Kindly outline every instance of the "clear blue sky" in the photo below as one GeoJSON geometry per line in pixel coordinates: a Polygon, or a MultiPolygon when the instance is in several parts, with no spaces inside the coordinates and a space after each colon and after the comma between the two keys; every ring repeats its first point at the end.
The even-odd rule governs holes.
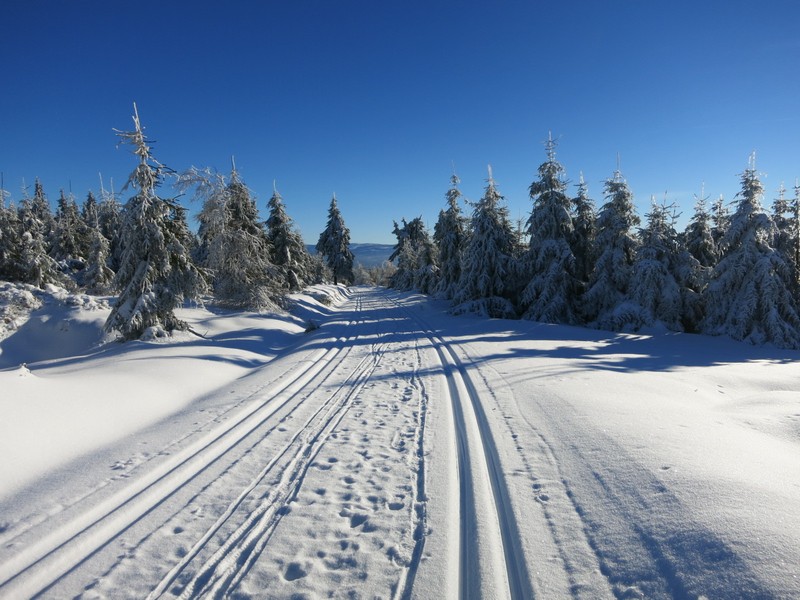
{"type": "Polygon", "coordinates": [[[444,202],[453,162],[467,198],[480,198],[489,162],[514,218],[527,217],[531,206],[526,191],[544,157],[543,141],[551,130],[559,140],[558,156],[574,184],[582,170],[598,207],[602,202],[602,181],[613,174],[618,156],[643,216],[652,194],[677,201],[687,218],[703,181],[707,195],[732,199],[749,155],[755,149],[770,203],[782,180],[790,188],[800,173],[800,5],[796,2],[659,2],[643,0],[521,2],[354,1],[152,2],[4,0],[0,25],[0,170],[13,199],[20,200],[22,182],[40,178],[52,203],[69,184],[79,201],[99,187],[98,172],[119,189],[136,163],[126,148],[117,148],[113,128],[129,129],[135,100],[158,160],[179,171],[193,165],[228,171],[232,154],[246,183],[256,192],[263,217],[274,180],[307,243],[315,243],[324,226],[329,199],[334,191],[355,242],[393,242],[392,219],[424,217],[431,229],[444,202]]]}

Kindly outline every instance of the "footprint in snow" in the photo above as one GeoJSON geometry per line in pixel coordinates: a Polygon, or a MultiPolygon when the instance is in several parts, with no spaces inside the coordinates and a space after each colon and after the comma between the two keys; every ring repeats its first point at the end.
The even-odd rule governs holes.
{"type": "Polygon", "coordinates": [[[366,515],[360,514],[353,514],[350,518],[350,527],[355,528],[367,522],[368,518],[366,515]]]}
{"type": "Polygon", "coordinates": [[[284,578],[288,581],[294,581],[301,578],[305,577],[309,574],[299,563],[295,562],[291,562],[288,566],[284,574],[284,578]]]}

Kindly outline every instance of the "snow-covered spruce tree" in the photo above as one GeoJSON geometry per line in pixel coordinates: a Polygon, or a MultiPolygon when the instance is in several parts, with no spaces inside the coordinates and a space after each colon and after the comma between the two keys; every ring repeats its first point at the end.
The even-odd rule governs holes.
{"type": "Polygon", "coordinates": [[[122,254],[120,267],[115,278],[115,285],[121,292],[105,324],[106,332],[117,331],[125,340],[136,339],[145,335],[160,336],[167,332],[189,329],[187,324],[176,317],[174,310],[185,299],[196,299],[207,290],[204,278],[189,257],[189,250],[181,239],[181,225],[174,220],[181,217],[175,199],[161,199],[156,192],[166,173],[166,168],[154,159],[134,105],[134,131],[118,133],[123,143],[131,144],[139,163],[130,176],[126,187],[131,186],[136,192],[124,206],[121,236],[122,254]]]}
{"type": "Polygon", "coordinates": [[[115,273],[108,265],[110,250],[110,242],[101,234],[99,226],[90,227],[90,246],[87,258],[87,267],[83,274],[82,282],[87,291],[96,294],[109,294],[113,289],[115,273]]]}
{"type": "Polygon", "coordinates": [[[638,243],[632,231],[640,222],[634,208],[632,194],[622,175],[618,169],[612,178],[605,182],[606,203],[602,206],[597,219],[596,247],[598,252],[596,263],[588,284],[587,290],[583,296],[582,309],[592,327],[612,330],[619,325],[614,313],[627,298],[631,279],[632,267],[635,260],[638,243]]]}
{"type": "Polygon", "coordinates": [[[94,195],[90,190],[81,210],[81,218],[85,226],[85,230],[80,240],[82,256],[86,257],[87,264],[86,269],[81,273],[80,283],[88,292],[96,294],[109,294],[113,289],[114,271],[109,267],[110,251],[110,241],[101,233],[99,214],[99,207],[94,195]]]}
{"type": "Polygon", "coordinates": [[[346,284],[352,281],[354,257],[350,249],[350,231],[346,226],[337,204],[335,193],[330,204],[326,228],[320,235],[316,248],[317,252],[323,256],[328,267],[332,274],[335,286],[340,282],[346,284]]]}
{"type": "Polygon", "coordinates": [[[647,223],[640,231],[640,240],[632,270],[632,275],[627,298],[606,318],[611,322],[606,324],[608,329],[623,331],[636,331],[643,327],[661,327],[675,331],[682,331],[681,321],[683,300],[680,286],[675,273],[678,263],[679,252],[677,236],[674,226],[673,206],[659,205],[652,198],[650,212],[646,215],[647,223]]]}
{"type": "Polygon", "coordinates": [[[429,295],[435,287],[438,280],[437,249],[426,228],[422,217],[418,217],[408,222],[403,218],[401,227],[394,223],[394,233],[398,240],[390,257],[389,261],[396,261],[397,269],[390,280],[390,286],[396,289],[413,289],[429,295]]]}
{"type": "Polygon", "coordinates": [[[508,217],[508,211],[503,198],[497,190],[490,166],[484,197],[475,203],[470,224],[468,238],[463,255],[461,273],[457,291],[453,299],[452,314],[475,313],[489,317],[502,318],[516,318],[516,311],[510,299],[508,278],[512,268],[515,235],[508,217]]]}
{"type": "MultiPolygon", "coordinates": [[[[42,214],[42,208],[35,208],[35,197],[23,199],[18,212],[18,217],[20,229],[19,250],[15,269],[21,281],[42,288],[47,284],[53,284],[67,287],[70,283],[60,270],[57,263],[48,253],[48,247],[45,237],[46,225],[38,218],[37,214],[42,214]]],[[[37,184],[37,190],[41,190],[41,186],[37,184]]]]}
{"type": "Polygon", "coordinates": [[[278,272],[278,279],[286,290],[293,291],[301,290],[309,281],[309,261],[308,252],[301,236],[294,227],[293,222],[286,212],[282,198],[275,188],[273,194],[268,203],[269,215],[266,223],[267,235],[271,245],[272,255],[271,259],[278,272]]]}
{"type": "Polygon", "coordinates": [[[519,303],[525,319],[553,323],[574,324],[578,322],[576,303],[579,290],[579,282],[575,276],[575,259],[570,244],[573,234],[573,227],[570,212],[571,202],[566,193],[567,183],[563,180],[564,168],[555,158],[555,142],[551,135],[546,144],[547,160],[538,167],[539,178],[530,185],[529,193],[534,207],[526,225],[530,241],[529,249],[523,257],[524,269],[528,282],[521,295],[519,303]]]}
{"type": "Polygon", "coordinates": [[[727,232],[721,242],[722,257],[714,269],[706,294],[706,315],[702,328],[704,332],[713,335],[725,335],[755,344],[771,343],[782,348],[800,348],[800,318],[792,288],[791,268],[783,255],[773,247],[775,236],[775,226],[762,207],[763,189],[751,157],[750,165],[741,176],[742,189],[737,195],[736,209],[727,232]]]}
{"type": "Polygon", "coordinates": [[[459,180],[454,173],[451,177],[451,188],[446,192],[447,209],[440,212],[434,231],[433,238],[438,250],[439,279],[434,292],[439,298],[452,299],[455,294],[461,274],[461,261],[467,237],[466,226],[466,219],[462,216],[459,204],[461,193],[458,188],[459,180]]]}
{"type": "Polygon", "coordinates": [[[711,221],[711,216],[707,209],[706,198],[702,194],[696,197],[693,215],[684,233],[684,241],[686,249],[699,263],[701,267],[709,269],[713,267],[718,260],[718,250],[714,238],[711,221]]]}
{"type": "Polygon", "coordinates": [[[681,246],[678,257],[679,264],[676,273],[677,281],[681,285],[683,298],[682,323],[685,331],[697,332],[704,315],[704,292],[710,278],[712,270],[719,258],[718,246],[714,239],[711,214],[707,210],[707,198],[702,193],[696,197],[693,216],[679,240],[681,246]]]}
{"type": "Polygon", "coordinates": [[[309,255],[309,270],[308,272],[310,277],[309,284],[321,284],[331,280],[333,276],[324,259],[319,253],[314,253],[309,255]]]}
{"type": "Polygon", "coordinates": [[[12,281],[20,278],[19,269],[20,241],[20,226],[16,208],[12,205],[6,206],[4,190],[0,190],[0,279],[12,281]]]}
{"type": "Polygon", "coordinates": [[[109,256],[108,265],[112,270],[116,271],[119,267],[121,261],[122,249],[120,241],[122,226],[122,207],[120,203],[116,198],[114,192],[101,189],[101,200],[97,207],[98,213],[98,223],[102,234],[109,242],[109,256]]]}
{"type": "Polygon", "coordinates": [[[583,293],[593,270],[596,258],[595,240],[596,236],[596,221],[597,217],[593,200],[589,197],[587,185],[581,172],[578,187],[577,196],[572,199],[572,213],[573,231],[570,243],[575,261],[575,267],[574,271],[575,277],[580,283],[580,292],[583,293]]]}
{"type": "Polygon", "coordinates": [[[86,198],[81,206],[80,217],[83,223],[83,227],[79,235],[80,255],[88,258],[91,253],[91,249],[93,245],[93,240],[94,228],[99,227],[98,206],[96,198],[91,190],[89,191],[86,198]]]}
{"type": "Polygon", "coordinates": [[[439,276],[438,255],[438,250],[420,216],[411,222],[415,228],[419,229],[413,285],[415,289],[425,294],[432,294],[437,285],[439,276]]]}
{"type": "Polygon", "coordinates": [[[796,182],[794,189],[794,197],[790,207],[791,215],[789,228],[792,242],[791,252],[793,257],[792,262],[794,268],[793,277],[793,281],[795,292],[795,297],[800,303],[800,182],[796,182]]]}
{"type": "Polygon", "coordinates": [[[422,217],[418,217],[405,224],[414,259],[411,265],[411,288],[426,294],[432,291],[437,281],[438,270],[435,246],[426,228],[422,217]]]}
{"type": "Polygon", "coordinates": [[[35,219],[38,221],[40,230],[45,242],[45,247],[49,255],[52,248],[52,241],[55,224],[55,219],[41,183],[37,177],[34,184],[34,194],[30,201],[30,211],[35,219]]]}
{"type": "Polygon", "coordinates": [[[269,240],[261,222],[255,201],[234,166],[227,184],[224,177],[207,169],[203,170],[193,168],[180,176],[178,185],[182,189],[195,186],[195,197],[204,201],[198,217],[200,224],[199,232],[202,263],[211,273],[215,298],[223,306],[256,310],[273,310],[277,308],[276,302],[282,295],[281,286],[277,278],[277,270],[270,260],[271,253],[269,240]]]}
{"type": "Polygon", "coordinates": [[[722,195],[720,195],[712,206],[711,218],[712,224],[711,232],[717,249],[717,257],[719,260],[720,254],[719,246],[729,227],[730,223],[730,214],[726,204],[722,195]]]}
{"type": "MultiPolygon", "coordinates": [[[[209,249],[213,240],[223,232],[229,219],[229,215],[227,206],[229,194],[225,177],[221,174],[208,168],[200,169],[193,166],[178,176],[176,187],[182,193],[193,189],[194,199],[202,202],[202,206],[196,218],[199,224],[198,229],[198,245],[195,251],[194,258],[197,264],[211,270],[213,276],[213,270],[209,263],[209,249]]],[[[257,211],[253,202],[253,210],[257,211]]],[[[256,230],[260,229],[256,222],[256,230]]]]}
{"type": "Polygon", "coordinates": [[[791,210],[790,202],[786,195],[786,189],[783,183],[781,183],[777,198],[773,201],[772,208],[772,220],[775,227],[775,237],[773,243],[773,247],[777,250],[782,253],[793,269],[795,265],[794,260],[794,242],[792,228],[792,220],[790,216],[791,210]]]}
{"type": "Polygon", "coordinates": [[[396,270],[390,279],[389,287],[400,290],[409,290],[413,289],[414,279],[414,270],[417,262],[417,258],[414,245],[411,239],[408,224],[403,218],[401,227],[395,220],[393,223],[393,233],[397,240],[389,259],[396,264],[396,270]]]}
{"type": "Polygon", "coordinates": [[[86,227],[81,217],[77,204],[71,194],[67,196],[62,189],[58,201],[52,238],[51,256],[57,261],[66,263],[73,262],[85,267],[85,257],[82,251],[82,238],[86,236],[86,227]]]}

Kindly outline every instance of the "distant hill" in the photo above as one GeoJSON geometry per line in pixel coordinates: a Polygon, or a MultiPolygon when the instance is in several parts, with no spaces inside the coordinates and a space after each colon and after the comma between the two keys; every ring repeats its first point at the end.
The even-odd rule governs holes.
{"type": "Polygon", "coordinates": [[[393,250],[393,245],[383,244],[360,244],[354,243],[349,246],[354,255],[357,262],[367,268],[380,265],[384,262],[388,260],[393,250]]]}
{"type": "MultiPolygon", "coordinates": [[[[385,244],[369,244],[351,243],[350,248],[354,255],[356,262],[367,268],[380,265],[389,259],[393,249],[393,245],[385,244]]],[[[316,250],[314,245],[308,245],[307,248],[310,253],[314,254],[316,250]]]]}

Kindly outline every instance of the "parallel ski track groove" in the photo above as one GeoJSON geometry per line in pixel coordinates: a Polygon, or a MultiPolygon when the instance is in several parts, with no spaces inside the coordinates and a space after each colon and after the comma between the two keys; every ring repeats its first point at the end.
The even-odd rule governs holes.
{"type": "MultiPolygon", "coordinates": [[[[526,414],[521,415],[538,439],[541,450],[557,474],[556,480],[561,486],[577,518],[581,524],[581,530],[587,545],[590,548],[596,562],[598,572],[602,574],[606,583],[611,586],[608,578],[609,568],[591,533],[591,529],[584,517],[561,465],[552,444],[534,423],[530,422],[526,414]]],[[[571,558],[567,553],[560,535],[555,525],[555,518],[547,504],[543,503],[542,508],[546,518],[547,525],[555,541],[560,556],[564,564],[568,566],[567,575],[571,586],[570,590],[573,598],[581,597],[571,564],[571,558]]],[[[489,366],[492,372],[510,386],[506,376],[489,366]]],[[[480,365],[479,365],[476,370],[487,386],[489,382],[480,365]]],[[[477,363],[467,350],[462,348],[463,354],[477,365],[477,363]]],[[[530,465],[526,463],[526,468],[529,474],[533,475],[530,465]]]]}
{"type": "Polygon", "coordinates": [[[416,474],[415,493],[413,547],[411,559],[407,568],[405,577],[394,596],[403,600],[409,600],[424,549],[427,524],[427,495],[425,485],[426,472],[424,443],[426,431],[428,404],[429,397],[423,381],[419,376],[418,369],[421,362],[420,350],[417,342],[415,346],[417,363],[412,378],[419,385],[420,397],[417,412],[417,423],[415,435],[416,474]]]}
{"type": "MultiPolygon", "coordinates": [[[[508,578],[510,598],[520,600],[535,597],[533,591],[515,518],[498,453],[485,412],[475,385],[463,363],[448,343],[441,337],[433,332],[433,328],[422,318],[406,308],[395,298],[390,298],[392,302],[403,310],[422,327],[425,335],[431,342],[447,372],[447,365],[452,366],[463,381],[476,417],[495,505],[508,578]]],[[[459,547],[461,573],[459,579],[462,586],[458,596],[469,599],[475,594],[469,587],[468,575],[477,566],[478,558],[474,555],[474,545],[465,546],[470,534],[470,519],[474,519],[474,505],[468,508],[468,500],[472,493],[472,483],[462,462],[469,454],[464,433],[464,415],[457,400],[459,396],[453,376],[447,376],[448,384],[451,395],[455,418],[461,422],[461,426],[456,428],[460,479],[467,488],[460,498],[462,514],[459,547]]]]}
{"type": "MultiPolygon", "coordinates": [[[[286,444],[282,447],[229,505],[226,509],[193,546],[181,560],[178,562],[147,597],[152,600],[162,595],[188,565],[206,546],[211,539],[223,526],[245,500],[255,489],[274,469],[279,462],[297,442],[303,435],[306,440],[313,436],[315,431],[312,425],[325,410],[329,407],[336,397],[332,395],[318,407],[299,429],[293,434],[286,444]]],[[[321,387],[336,367],[331,367],[327,376],[316,387],[321,387]]],[[[291,464],[287,462],[279,472],[283,473],[291,464]]],[[[336,363],[341,364],[346,356],[336,363]]]]}
{"type": "Polygon", "coordinates": [[[230,591],[234,590],[265,547],[283,515],[282,509],[294,498],[303,482],[308,469],[331,434],[345,416],[350,406],[350,400],[359,393],[381,360],[383,352],[383,346],[374,348],[373,354],[364,357],[345,380],[329,397],[323,405],[329,409],[318,425],[310,430],[282,472],[280,483],[271,491],[269,496],[225,542],[206,563],[182,593],[180,598],[208,597],[213,598],[227,598],[230,591]]]}
{"type": "MultiPolygon", "coordinates": [[[[98,504],[68,521],[38,541],[23,549],[0,567],[0,597],[32,597],[46,590],[78,565],[87,559],[202,472],[268,420],[274,413],[288,402],[341,353],[349,340],[344,340],[339,346],[310,354],[312,358],[278,384],[267,397],[257,404],[244,410],[181,451],[173,455],[160,465],[98,504]]],[[[356,298],[357,311],[361,310],[361,298],[356,298]]]]}

